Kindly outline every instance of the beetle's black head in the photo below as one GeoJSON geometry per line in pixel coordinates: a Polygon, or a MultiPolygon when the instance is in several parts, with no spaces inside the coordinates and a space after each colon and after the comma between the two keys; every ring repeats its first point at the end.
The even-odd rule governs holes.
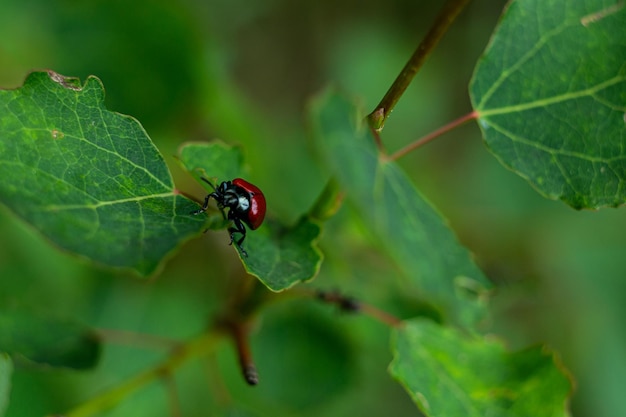
{"type": "Polygon", "coordinates": [[[232,184],[232,181],[223,181],[216,189],[213,195],[221,207],[228,208],[233,212],[244,214],[250,209],[250,198],[249,193],[242,189],[242,188],[232,184]]]}

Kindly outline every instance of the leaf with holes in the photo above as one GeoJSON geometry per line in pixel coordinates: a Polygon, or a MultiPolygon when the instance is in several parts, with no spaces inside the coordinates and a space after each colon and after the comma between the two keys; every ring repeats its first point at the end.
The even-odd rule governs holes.
{"type": "Polygon", "coordinates": [[[626,23],[626,3],[600,0],[572,1],[518,0],[509,4],[483,56],[478,62],[470,87],[470,95],[487,145],[501,162],[526,179],[547,198],[560,199],[577,209],[622,205],[626,200],[626,23]]]}
{"type": "Polygon", "coordinates": [[[393,344],[394,358],[388,370],[406,389],[425,416],[452,416],[475,417],[491,416],[508,417],[525,417],[529,416],[560,417],[568,416],[567,401],[572,390],[571,382],[559,366],[552,353],[541,347],[536,347],[512,353],[507,351],[500,342],[466,335],[451,328],[447,328],[425,320],[408,321],[394,333],[393,344]]]}
{"type": "MultiPolygon", "coordinates": [[[[320,225],[305,215],[293,226],[285,226],[267,216],[260,228],[248,233],[244,243],[248,256],[242,256],[241,248],[233,245],[238,252],[248,273],[255,276],[272,291],[282,291],[300,282],[310,280],[318,274],[322,259],[322,255],[317,245],[321,230],[320,225]]],[[[197,179],[204,177],[216,183],[240,177],[248,178],[243,167],[243,157],[239,148],[229,146],[219,142],[186,144],[179,150],[179,159],[183,167],[197,179]]],[[[213,229],[226,227],[227,223],[223,222],[219,210],[207,210],[209,228],[213,229]]],[[[213,191],[207,183],[200,182],[208,192],[213,191]]]]}
{"type": "Polygon", "coordinates": [[[197,206],[177,192],[166,164],[140,124],[135,119],[104,109],[104,88],[97,78],[90,76],[82,87],[77,80],[48,71],[31,73],[22,87],[14,90],[0,90],[0,189],[0,201],[59,247],[107,266],[131,269],[143,275],[150,275],[160,266],[164,258],[184,241],[202,230],[204,221],[188,214],[197,206]]]}

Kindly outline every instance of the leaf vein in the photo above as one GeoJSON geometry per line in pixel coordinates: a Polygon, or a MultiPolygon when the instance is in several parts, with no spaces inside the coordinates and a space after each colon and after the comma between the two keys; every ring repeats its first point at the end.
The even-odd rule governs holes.
{"type": "MultiPolygon", "coordinates": [[[[546,106],[566,101],[588,96],[593,98],[601,104],[607,105],[601,101],[596,99],[595,94],[602,90],[624,81],[626,81],[626,75],[618,75],[603,82],[585,89],[573,92],[557,95],[553,97],[532,101],[532,102],[516,104],[514,105],[485,110],[478,110],[481,117],[484,117],[518,112],[546,106]]],[[[612,108],[612,106],[607,107],[612,108]]]]}
{"type": "Polygon", "coordinates": [[[154,194],[107,201],[102,201],[92,204],[69,204],[65,205],[61,204],[54,204],[43,206],[40,208],[45,211],[54,211],[71,210],[90,209],[95,210],[101,207],[112,205],[129,203],[130,202],[137,202],[153,199],[174,197],[174,193],[170,192],[171,193],[154,194]]]}
{"type": "Polygon", "coordinates": [[[552,155],[559,155],[572,157],[593,162],[600,162],[609,164],[618,161],[626,160],[626,155],[620,155],[610,158],[595,157],[587,154],[563,149],[557,149],[521,136],[515,134],[490,120],[490,126],[507,137],[512,141],[541,150],[552,155]]]}
{"type": "Polygon", "coordinates": [[[510,76],[516,72],[530,59],[545,45],[548,44],[549,40],[563,31],[570,25],[564,23],[548,32],[543,36],[524,54],[512,65],[509,68],[502,70],[498,78],[486,92],[483,96],[482,99],[476,108],[480,109],[510,76]]]}

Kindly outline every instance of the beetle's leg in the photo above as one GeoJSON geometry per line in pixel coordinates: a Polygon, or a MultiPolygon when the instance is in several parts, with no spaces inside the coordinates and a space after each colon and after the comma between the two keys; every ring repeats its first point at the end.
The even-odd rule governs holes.
{"type": "Polygon", "coordinates": [[[205,197],[204,202],[201,208],[193,212],[191,212],[192,215],[196,215],[205,212],[208,208],[210,198],[213,197],[217,202],[218,200],[218,207],[224,219],[226,220],[226,215],[224,211],[224,208],[219,202],[218,196],[216,192],[212,192],[205,197]]]}
{"type": "Polygon", "coordinates": [[[233,221],[234,227],[230,227],[228,230],[230,234],[230,245],[232,245],[234,238],[234,233],[239,233],[243,236],[239,240],[235,241],[237,245],[240,249],[243,255],[247,257],[247,253],[242,246],[242,244],[246,236],[246,230],[243,224],[240,219],[236,218],[230,219],[233,221]]]}
{"type": "Polygon", "coordinates": [[[246,231],[245,227],[239,219],[233,219],[233,222],[235,227],[231,227],[227,230],[230,232],[230,236],[231,240],[230,242],[231,246],[234,240],[234,233],[239,233],[243,236],[238,240],[236,241],[237,245],[241,247],[241,245],[243,242],[246,236],[246,231]]]}
{"type": "Polygon", "coordinates": [[[210,198],[212,196],[212,192],[211,194],[209,194],[205,197],[204,202],[201,208],[197,210],[190,213],[190,214],[195,215],[197,215],[206,211],[207,210],[210,198]]]}
{"type": "Polygon", "coordinates": [[[218,207],[222,215],[224,220],[227,220],[227,216],[224,210],[224,207],[220,204],[218,204],[218,207]]]}

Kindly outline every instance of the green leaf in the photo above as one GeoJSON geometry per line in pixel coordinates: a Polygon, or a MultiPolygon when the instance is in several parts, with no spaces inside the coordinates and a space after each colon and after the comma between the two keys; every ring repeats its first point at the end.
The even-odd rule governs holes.
{"type": "Polygon", "coordinates": [[[507,352],[501,343],[480,338],[470,338],[451,328],[446,328],[425,320],[409,321],[395,333],[393,342],[394,356],[389,371],[403,385],[425,416],[502,417],[525,417],[529,416],[560,417],[569,415],[566,404],[572,388],[569,380],[559,368],[552,353],[541,347],[536,347],[513,353],[507,352]]]}
{"type": "Polygon", "coordinates": [[[10,357],[5,353],[0,353],[0,416],[3,416],[9,404],[11,388],[11,379],[13,368],[12,362],[10,357]]]}
{"type": "Polygon", "coordinates": [[[98,360],[100,351],[100,341],[96,334],[84,325],[75,322],[47,316],[43,316],[20,310],[0,310],[0,352],[6,352],[14,358],[23,358],[34,364],[56,367],[67,367],[77,369],[87,369],[95,366],[98,360]]]}
{"type": "Polygon", "coordinates": [[[474,263],[468,251],[460,245],[444,219],[418,191],[395,163],[385,160],[380,156],[371,133],[358,118],[355,105],[347,99],[333,93],[326,93],[315,102],[312,109],[312,122],[316,139],[331,168],[366,225],[373,233],[418,291],[436,306],[450,319],[458,324],[470,326],[482,317],[485,309],[482,297],[490,284],[474,263]]]}
{"type": "MultiPolygon", "coordinates": [[[[305,215],[295,224],[291,226],[283,225],[266,216],[266,220],[260,228],[248,233],[244,243],[248,257],[243,256],[239,247],[233,245],[238,252],[248,273],[256,277],[272,291],[282,291],[299,282],[310,280],[317,275],[323,257],[317,246],[317,241],[321,232],[319,224],[305,215]]],[[[240,148],[228,146],[219,142],[212,143],[192,143],[184,145],[180,150],[180,160],[184,168],[197,179],[204,177],[216,183],[246,176],[242,166],[243,159],[240,148]]],[[[227,223],[223,223],[221,213],[216,209],[208,214],[209,228],[226,227],[227,223]]],[[[213,191],[208,184],[201,182],[208,192],[213,191]]]]}
{"type": "Polygon", "coordinates": [[[560,199],[577,209],[622,205],[626,200],[626,23],[626,8],[624,2],[597,0],[575,1],[516,0],[509,4],[483,56],[478,62],[470,87],[470,95],[486,144],[502,163],[529,181],[540,193],[549,198],[560,199]]]}
{"type": "Polygon", "coordinates": [[[0,92],[0,201],[61,248],[111,267],[130,268],[143,275],[151,274],[159,267],[165,256],[187,239],[201,231],[203,220],[189,215],[196,205],[176,191],[169,171],[162,157],[138,122],[133,118],[108,111],[104,107],[104,92],[101,81],[91,76],[82,87],[77,80],[48,71],[31,73],[21,88],[0,92]]]}
{"type": "MultiPolygon", "coordinates": [[[[219,141],[215,141],[210,143],[184,143],[179,150],[179,158],[184,168],[187,170],[198,180],[202,177],[212,180],[214,184],[219,180],[223,181],[227,179],[232,179],[238,177],[247,177],[247,170],[243,167],[244,161],[241,147],[235,146],[231,146],[219,141]]],[[[206,184],[202,183],[208,190],[212,191],[206,184]]]]}
{"type": "Polygon", "coordinates": [[[291,226],[285,226],[271,220],[267,220],[267,226],[258,230],[246,239],[249,257],[243,259],[247,272],[255,276],[272,291],[280,291],[288,288],[299,282],[308,281],[316,276],[321,265],[322,255],[316,244],[321,232],[321,226],[304,215],[297,223],[291,226]]]}

